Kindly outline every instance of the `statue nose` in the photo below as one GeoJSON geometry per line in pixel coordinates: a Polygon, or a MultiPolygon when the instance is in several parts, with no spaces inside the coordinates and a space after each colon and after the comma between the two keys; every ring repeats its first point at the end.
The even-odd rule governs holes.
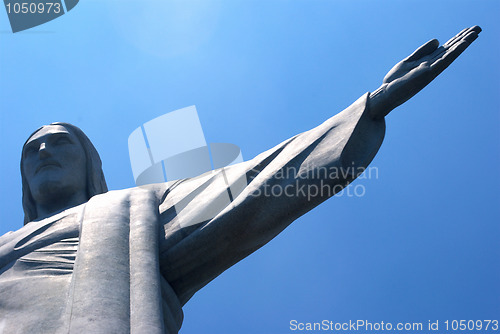
{"type": "Polygon", "coordinates": [[[47,147],[45,143],[43,142],[40,144],[39,153],[40,158],[44,158],[49,156],[50,154],[47,149],[47,147]]]}

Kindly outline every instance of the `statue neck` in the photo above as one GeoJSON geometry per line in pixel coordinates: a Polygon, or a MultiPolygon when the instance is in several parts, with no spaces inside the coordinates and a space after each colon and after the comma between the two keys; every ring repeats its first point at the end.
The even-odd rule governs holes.
{"type": "Polygon", "coordinates": [[[79,192],[69,196],[62,195],[56,196],[41,203],[37,202],[36,204],[37,216],[37,220],[46,218],[70,208],[77,206],[88,201],[86,192],[79,192]]]}

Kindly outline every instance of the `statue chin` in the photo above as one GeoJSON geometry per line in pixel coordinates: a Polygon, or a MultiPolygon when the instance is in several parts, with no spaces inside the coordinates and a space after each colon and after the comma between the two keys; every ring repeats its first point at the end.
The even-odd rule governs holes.
{"type": "Polygon", "coordinates": [[[32,194],[34,201],[42,205],[49,205],[53,207],[62,205],[65,206],[64,204],[70,201],[73,196],[74,198],[75,190],[71,185],[65,185],[60,182],[60,180],[56,180],[46,179],[35,187],[32,191],[32,194]]]}

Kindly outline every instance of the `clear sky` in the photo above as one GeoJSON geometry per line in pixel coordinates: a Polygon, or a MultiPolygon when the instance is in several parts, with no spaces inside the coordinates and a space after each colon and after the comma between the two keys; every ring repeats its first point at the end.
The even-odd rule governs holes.
{"type": "Polygon", "coordinates": [[[25,32],[12,34],[5,11],[0,11],[0,137],[2,190],[0,194],[0,234],[22,227],[21,186],[19,163],[21,148],[28,135],[39,126],[56,121],[71,122],[84,130],[99,150],[110,190],[134,187],[127,146],[128,135],[140,125],[167,112],[195,104],[208,142],[227,142],[239,145],[246,160],[290,137],[311,128],[344,109],[364,93],[377,89],[387,71],[421,44],[435,37],[444,42],[467,26],[479,25],[484,29],[477,41],[427,88],[388,116],[386,138],[372,165],[379,171],[376,178],[358,180],[349,187],[361,186],[365,196],[351,196],[345,191],[302,217],[263,248],[230,269],[197,293],[184,308],[185,318],[181,333],[291,333],[290,320],[305,322],[364,320],[375,322],[420,322],[454,320],[500,319],[500,64],[500,2],[496,0],[403,1],[313,0],[140,1],[82,0],[72,11],[55,20],[25,32]]]}

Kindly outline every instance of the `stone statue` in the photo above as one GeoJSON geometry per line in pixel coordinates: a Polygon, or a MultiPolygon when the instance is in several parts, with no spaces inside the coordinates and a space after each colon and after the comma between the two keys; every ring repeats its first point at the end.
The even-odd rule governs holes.
{"type": "Polygon", "coordinates": [[[183,320],[182,306],[199,290],[225,270],[266,244],[297,218],[333,195],[354,180],[371,161],[382,143],[385,131],[384,117],[427,85],[476,39],[481,29],[477,26],[464,30],[441,47],[436,39],[428,42],[392,69],[375,92],[365,94],[345,110],[313,129],[296,136],[246,162],[195,178],[108,192],[101,167],[101,161],[94,147],[80,129],[70,124],[56,123],[39,128],[28,139],[23,148],[21,162],[25,226],[0,237],[0,321],[6,333],[146,333],[178,333],[183,320]],[[243,177],[248,181],[239,193],[233,193],[230,205],[218,200],[231,184],[243,177]],[[265,187],[281,187],[283,196],[265,195],[265,187]],[[339,172],[330,174],[317,172],[323,170],[339,172]],[[315,194],[307,193],[315,186],[315,194]]]}

